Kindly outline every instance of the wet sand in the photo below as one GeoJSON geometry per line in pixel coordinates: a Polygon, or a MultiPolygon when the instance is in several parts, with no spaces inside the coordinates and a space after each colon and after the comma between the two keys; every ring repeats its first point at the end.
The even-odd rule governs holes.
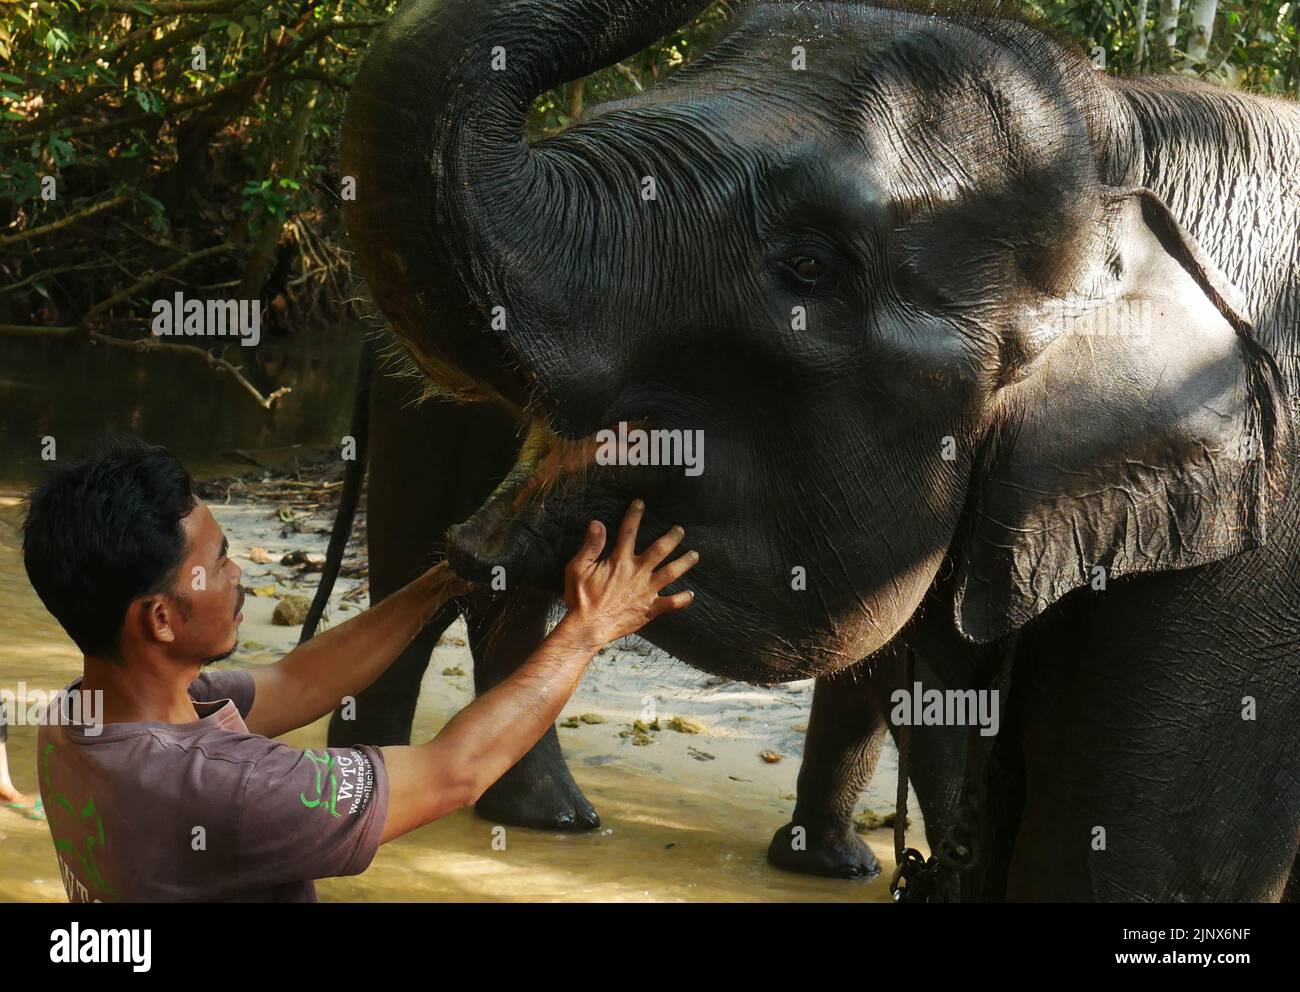
{"type": "MultiPolygon", "coordinates": [[[[504,827],[504,851],[494,825],[465,809],[384,846],[364,875],[320,881],[317,888],[323,901],[888,901],[887,877],[861,881],[808,878],[770,868],[764,859],[768,841],[790,815],[813,683],[764,688],[712,679],[679,663],[636,638],[608,649],[599,656],[561,719],[594,714],[606,720],[557,731],[575,778],[602,817],[600,830],[576,835],[504,827]],[[651,704],[662,726],[643,747],[620,735],[651,704]],[[695,735],[666,729],[673,715],[696,721],[704,731],[695,735]],[[770,765],[758,756],[765,749],[782,755],[770,765]]],[[[80,656],[31,590],[22,567],[17,532],[22,513],[15,498],[0,494],[0,687],[58,689],[80,675],[80,656]]],[[[264,502],[212,507],[244,572],[244,585],[310,595],[315,576],[299,577],[283,566],[254,564],[247,557],[253,546],[267,548],[275,562],[285,550],[324,551],[325,536],[307,532],[282,537],[283,525],[264,502]]],[[[64,901],[47,825],[0,808],[0,901],[64,901]]],[[[443,636],[424,678],[412,739],[425,741],[472,698],[472,663],[459,622],[443,636]]],[[[299,628],[270,625],[276,598],[248,596],[239,652],[226,664],[246,668],[271,663],[296,641],[299,628]]],[[[10,728],[10,765],[18,788],[35,794],[35,727],[10,728]]],[[[892,811],[895,757],[888,748],[879,773],[858,807],[878,813],[892,811]]],[[[326,719],[282,738],[298,747],[325,744],[326,719]]],[[[880,828],[864,835],[887,872],[892,865],[890,832],[880,828]]],[[[330,612],[336,623],[353,613],[342,599],[359,581],[340,579],[330,612]]],[[[919,847],[923,829],[914,812],[908,840],[919,847]]]]}

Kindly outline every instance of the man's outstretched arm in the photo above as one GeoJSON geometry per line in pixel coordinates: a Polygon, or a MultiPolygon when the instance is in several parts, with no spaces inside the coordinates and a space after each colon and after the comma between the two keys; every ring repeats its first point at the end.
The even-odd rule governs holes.
{"type": "Polygon", "coordinates": [[[693,593],[659,596],[659,592],[693,567],[699,556],[693,550],[659,567],[683,538],[682,528],[673,528],[638,556],[634,554],[636,535],[644,508],[637,500],[625,516],[613,551],[604,563],[598,560],[606,542],[603,524],[592,522],[583,545],[565,570],[567,615],[539,647],[515,672],[457,713],[434,739],[420,746],[387,746],[382,748],[389,784],[389,801],[383,843],[474,802],[542,737],[574,693],[590,661],[605,644],[635,632],[658,615],[690,605],[693,593]]]}
{"type": "Polygon", "coordinates": [[[254,732],[271,738],[314,721],[334,710],[346,696],[355,696],[375,681],[445,603],[469,589],[443,562],[373,607],[293,649],[278,662],[252,671],[257,692],[246,725],[254,732]]]}

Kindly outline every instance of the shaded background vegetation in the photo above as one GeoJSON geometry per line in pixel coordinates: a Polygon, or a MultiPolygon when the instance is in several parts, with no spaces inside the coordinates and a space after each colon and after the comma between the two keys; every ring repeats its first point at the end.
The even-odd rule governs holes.
{"type": "MultiPolygon", "coordinates": [[[[190,297],[264,300],[263,335],[293,335],[349,317],[354,293],[339,211],[336,141],[350,83],[373,32],[397,4],[354,0],[258,3],[232,0],[0,2],[0,335],[63,336],[107,347],[188,348],[149,337],[150,302],[180,290],[190,297]]],[[[1063,30],[1089,52],[1103,51],[1108,72],[1180,72],[1267,92],[1294,95],[1300,85],[1300,2],[1204,3],[1049,0],[1014,5],[1063,30]]],[[[707,48],[737,0],[718,0],[697,21],[617,66],[539,97],[527,124],[533,137],[564,128],[588,105],[633,94],[707,48]]],[[[251,385],[245,390],[267,407],[270,400],[251,385]]]]}

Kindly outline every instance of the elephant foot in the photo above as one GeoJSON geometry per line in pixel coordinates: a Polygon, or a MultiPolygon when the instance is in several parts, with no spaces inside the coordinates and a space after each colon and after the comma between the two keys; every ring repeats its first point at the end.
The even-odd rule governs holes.
{"type": "Polygon", "coordinates": [[[478,815],[494,823],[552,831],[580,831],[596,829],[601,825],[599,815],[572,779],[566,766],[561,763],[558,775],[554,769],[536,767],[540,762],[530,761],[531,752],[481,796],[474,809],[478,815]]]}
{"type": "Polygon", "coordinates": [[[881,866],[869,848],[857,835],[851,826],[824,828],[805,826],[803,835],[797,837],[794,832],[797,825],[791,822],[777,830],[769,846],[767,857],[770,864],[778,868],[797,873],[836,878],[855,879],[874,878],[880,874],[881,866]]]}

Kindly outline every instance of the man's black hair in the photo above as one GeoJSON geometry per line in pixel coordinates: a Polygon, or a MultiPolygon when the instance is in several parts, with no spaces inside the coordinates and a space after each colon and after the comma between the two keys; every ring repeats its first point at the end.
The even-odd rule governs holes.
{"type": "Polygon", "coordinates": [[[152,595],[169,587],[184,557],[186,542],[182,521],[197,506],[189,473],[169,451],[130,436],[104,437],[91,457],[66,465],[56,465],[29,497],[29,509],[23,529],[23,551],[27,574],[41,601],[85,654],[118,659],[120,635],[129,603],[139,596],[152,595]]]}

